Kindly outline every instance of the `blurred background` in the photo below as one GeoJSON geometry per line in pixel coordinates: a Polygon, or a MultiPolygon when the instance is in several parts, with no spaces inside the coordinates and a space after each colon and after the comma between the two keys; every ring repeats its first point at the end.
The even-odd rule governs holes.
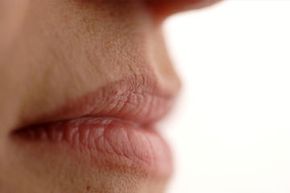
{"type": "Polygon", "coordinates": [[[210,8],[178,15],[168,20],[165,25],[165,30],[170,52],[184,83],[183,89],[175,113],[162,123],[163,131],[173,146],[176,158],[176,173],[169,189],[169,193],[290,193],[290,21],[290,0],[229,0],[210,8]]]}

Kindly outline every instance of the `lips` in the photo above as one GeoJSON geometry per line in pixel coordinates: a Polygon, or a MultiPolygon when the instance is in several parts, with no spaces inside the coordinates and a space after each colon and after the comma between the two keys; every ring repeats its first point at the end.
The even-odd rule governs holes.
{"type": "Polygon", "coordinates": [[[69,149],[69,155],[74,154],[89,158],[92,167],[103,168],[107,168],[111,170],[117,170],[121,168],[127,168],[128,170],[155,176],[169,176],[172,170],[172,162],[170,150],[167,144],[154,127],[155,123],[166,115],[174,102],[174,97],[175,93],[169,92],[159,86],[155,79],[145,76],[134,76],[115,82],[111,83],[84,96],[76,99],[70,99],[66,104],[53,111],[26,122],[34,122],[17,130],[12,134],[22,141],[26,143],[47,145],[48,147],[69,149]]]}

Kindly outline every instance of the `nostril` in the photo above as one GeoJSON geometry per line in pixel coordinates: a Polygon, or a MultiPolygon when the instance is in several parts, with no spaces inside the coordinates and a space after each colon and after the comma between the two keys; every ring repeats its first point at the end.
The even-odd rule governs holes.
{"type": "Polygon", "coordinates": [[[223,1],[221,0],[146,0],[146,3],[148,7],[156,17],[162,20],[169,16],[178,12],[187,11],[193,9],[198,9],[210,6],[218,2],[223,1]]]}

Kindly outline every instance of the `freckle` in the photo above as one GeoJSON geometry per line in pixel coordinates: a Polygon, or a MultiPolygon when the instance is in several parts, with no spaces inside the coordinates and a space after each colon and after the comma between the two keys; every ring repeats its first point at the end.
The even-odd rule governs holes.
{"type": "Polygon", "coordinates": [[[86,190],[89,191],[90,191],[91,187],[90,186],[86,186],[86,190]]]}

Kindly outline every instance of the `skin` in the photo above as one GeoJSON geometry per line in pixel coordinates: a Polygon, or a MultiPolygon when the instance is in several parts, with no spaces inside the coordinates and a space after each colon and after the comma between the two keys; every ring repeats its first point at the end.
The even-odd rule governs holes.
{"type": "Polygon", "coordinates": [[[112,82],[120,80],[131,75],[141,76],[147,72],[152,74],[162,88],[175,94],[179,89],[180,83],[167,54],[162,35],[161,24],[168,16],[181,11],[200,8],[214,4],[216,0],[125,0],[52,0],[48,1],[36,0],[1,0],[0,5],[0,122],[0,193],[52,193],[63,192],[78,193],[83,192],[114,193],[159,193],[164,191],[168,178],[156,178],[144,174],[128,171],[112,171],[99,168],[91,169],[85,161],[74,162],[56,149],[51,150],[54,154],[44,152],[41,145],[36,147],[20,144],[11,137],[11,132],[20,127],[34,123],[40,115],[53,110],[70,99],[82,96],[112,82]]]}

